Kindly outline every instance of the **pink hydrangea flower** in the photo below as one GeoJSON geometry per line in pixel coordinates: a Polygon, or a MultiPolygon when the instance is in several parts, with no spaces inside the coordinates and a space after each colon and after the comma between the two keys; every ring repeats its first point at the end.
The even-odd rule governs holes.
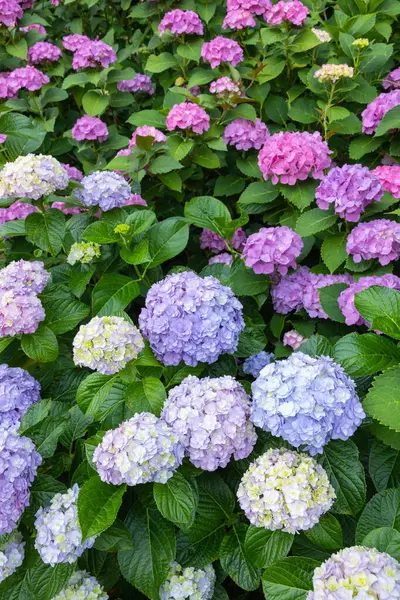
{"type": "Polygon", "coordinates": [[[264,14],[267,9],[271,6],[271,0],[227,0],[227,11],[229,12],[239,10],[244,10],[249,12],[252,14],[260,15],[264,14]]]}
{"type": "Polygon", "coordinates": [[[21,89],[19,80],[14,79],[10,79],[9,76],[10,72],[6,73],[0,73],[0,98],[15,98],[19,90],[21,89]]]}
{"type": "Polygon", "coordinates": [[[136,136],[145,137],[154,137],[154,141],[157,143],[162,143],[166,141],[166,137],[164,133],[156,128],[152,126],[145,125],[136,128],[129,143],[128,149],[132,149],[136,144],[136,136]]]}
{"type": "Polygon", "coordinates": [[[378,166],[371,172],[379,179],[382,185],[383,190],[389,192],[392,196],[396,198],[400,198],[400,165],[394,164],[388,166],[378,166]]]}
{"type": "Polygon", "coordinates": [[[8,76],[8,85],[15,83],[18,86],[18,90],[24,88],[30,91],[35,91],[40,89],[50,81],[49,77],[45,75],[39,70],[36,67],[28,65],[27,67],[18,68],[11,72],[8,76]]]}
{"type": "Polygon", "coordinates": [[[64,214],[69,215],[76,214],[80,214],[81,210],[79,207],[66,207],[64,202],[60,201],[58,202],[54,202],[51,204],[51,208],[61,210],[64,214]]]}
{"type": "Polygon", "coordinates": [[[6,143],[5,142],[8,136],[5,134],[0,134],[0,144],[6,143]]]}
{"type": "Polygon", "coordinates": [[[81,42],[77,49],[75,50],[72,65],[74,70],[84,69],[89,67],[94,68],[99,67],[106,68],[117,60],[116,54],[112,47],[102,41],[98,40],[94,41],[90,40],[81,42]]]}
{"type": "Polygon", "coordinates": [[[38,42],[29,48],[28,53],[28,61],[34,64],[39,64],[45,62],[54,62],[58,61],[62,54],[61,49],[51,43],[42,41],[43,42],[38,42]]]}
{"type": "Polygon", "coordinates": [[[147,204],[146,200],[142,198],[139,194],[131,194],[130,198],[125,202],[124,206],[131,205],[138,205],[147,206],[147,204]]]}
{"type": "Polygon", "coordinates": [[[23,14],[23,11],[20,4],[17,0],[0,0],[0,23],[2,23],[7,27],[14,27],[18,19],[22,18],[23,14]]]}
{"type": "Polygon", "coordinates": [[[273,274],[275,271],[285,276],[290,267],[296,268],[296,259],[300,254],[303,247],[303,242],[300,236],[287,226],[278,227],[262,228],[257,232],[249,236],[244,247],[242,255],[245,260],[246,266],[252,268],[256,274],[273,274]]]}
{"type": "Polygon", "coordinates": [[[197,13],[190,10],[184,10],[176,9],[166,13],[160,23],[158,29],[161,37],[167,29],[169,31],[174,35],[187,34],[194,35],[192,34],[203,35],[203,25],[197,13]]]}
{"type": "Polygon", "coordinates": [[[222,28],[225,29],[239,30],[243,29],[247,27],[256,27],[256,22],[251,12],[244,10],[234,10],[228,12],[223,22],[222,28]]]}
{"type": "Polygon", "coordinates": [[[222,36],[218,36],[209,42],[205,42],[202,46],[201,55],[204,61],[210,63],[212,69],[213,69],[225,62],[229,63],[235,66],[243,61],[244,56],[242,48],[235,40],[222,36]]]}
{"type": "Polygon", "coordinates": [[[11,221],[18,220],[23,220],[30,214],[37,211],[36,207],[30,204],[19,201],[16,201],[7,208],[0,208],[0,224],[11,221]]]}
{"type": "Polygon", "coordinates": [[[76,141],[91,140],[97,140],[101,143],[107,139],[108,135],[108,129],[105,123],[97,117],[92,117],[85,115],[77,120],[72,129],[72,136],[76,141]]]}
{"type": "Polygon", "coordinates": [[[399,67],[389,73],[383,81],[382,83],[382,87],[387,90],[388,89],[396,89],[400,88],[400,67],[399,67]]]}
{"type": "Polygon", "coordinates": [[[90,38],[84,35],[78,34],[74,34],[72,35],[68,35],[63,38],[63,45],[65,49],[75,52],[80,46],[91,42],[90,38]]]}
{"type": "Polygon", "coordinates": [[[328,319],[329,317],[322,308],[319,297],[319,291],[320,289],[334,284],[341,283],[350,285],[353,281],[353,277],[349,274],[337,275],[328,275],[322,274],[316,275],[310,272],[308,278],[308,282],[303,291],[303,300],[302,298],[303,307],[311,318],[317,318],[328,319]]]}
{"type": "Polygon", "coordinates": [[[259,150],[263,145],[269,135],[269,132],[266,125],[261,120],[257,118],[255,123],[249,120],[241,118],[236,119],[225,128],[223,139],[226,144],[236,147],[236,149],[246,151],[252,148],[259,150]]]}
{"type": "Polygon", "coordinates": [[[209,91],[214,94],[219,98],[229,97],[233,95],[241,95],[240,85],[236,82],[234,82],[230,77],[224,76],[214,81],[210,84],[209,91]]]}
{"type": "Polygon", "coordinates": [[[395,89],[390,92],[381,94],[370,103],[362,113],[362,132],[368,134],[374,134],[379,124],[387,112],[396,106],[400,105],[400,90],[395,89]]]}
{"type": "Polygon", "coordinates": [[[369,222],[361,223],[356,226],[348,236],[346,248],[347,253],[353,256],[354,262],[358,263],[362,260],[378,259],[381,265],[386,265],[395,260],[400,259],[400,223],[386,219],[379,219],[369,222]]]}
{"type": "Polygon", "coordinates": [[[194,133],[201,134],[209,129],[210,125],[210,118],[206,111],[196,104],[188,102],[182,102],[184,103],[177,104],[172,107],[167,117],[166,122],[167,129],[170,131],[174,131],[176,129],[180,129],[184,130],[189,129],[194,133]]]}
{"type": "Polygon", "coordinates": [[[119,91],[124,92],[129,92],[133,93],[138,92],[145,92],[152,95],[156,92],[152,84],[150,77],[144,74],[136,74],[135,77],[129,80],[122,80],[118,82],[117,87],[119,91]]]}
{"type": "Polygon", "coordinates": [[[353,325],[360,325],[364,324],[370,326],[361,316],[355,306],[354,300],[355,294],[372,286],[376,285],[390,288],[400,290],[400,278],[391,274],[387,274],[382,276],[373,276],[361,277],[358,281],[353,283],[339,295],[338,302],[340,309],[344,315],[346,324],[350,326],[353,325]]]}
{"type": "Polygon", "coordinates": [[[226,252],[211,257],[209,260],[208,264],[222,263],[231,266],[233,260],[231,254],[230,254],[226,252]]]}
{"type": "Polygon", "coordinates": [[[299,0],[280,0],[278,3],[273,5],[266,10],[264,17],[266,21],[269,25],[279,25],[283,22],[290,22],[298,26],[303,25],[309,13],[308,8],[299,0]]]}
{"type": "Polygon", "coordinates": [[[42,35],[47,35],[47,32],[44,26],[40,24],[31,24],[24,27],[20,27],[19,30],[24,33],[27,33],[32,30],[36,30],[42,35]]]}
{"type": "MultiPolygon", "coordinates": [[[[223,251],[227,249],[228,240],[224,240],[221,236],[214,232],[208,229],[203,229],[200,238],[200,245],[201,249],[208,249],[214,253],[218,253],[223,251]]],[[[242,228],[238,228],[235,232],[232,239],[232,245],[235,250],[241,251],[243,248],[247,238],[246,234],[242,228]]]]}
{"type": "Polygon", "coordinates": [[[67,171],[69,178],[79,182],[83,179],[83,173],[78,169],[77,168],[65,163],[62,163],[62,167],[67,171]]]}
{"type": "Polygon", "coordinates": [[[302,181],[307,179],[310,175],[315,179],[321,179],[324,175],[323,171],[331,166],[330,151],[328,145],[322,138],[319,132],[310,133],[306,132],[280,132],[268,137],[258,156],[258,164],[266,181],[271,177],[273,185],[279,183],[291,185],[295,185],[298,180],[302,181]]]}
{"type": "Polygon", "coordinates": [[[303,342],[307,341],[300,333],[295,330],[291,330],[291,331],[285,333],[283,337],[283,344],[284,346],[288,346],[295,350],[299,348],[303,342]]]}

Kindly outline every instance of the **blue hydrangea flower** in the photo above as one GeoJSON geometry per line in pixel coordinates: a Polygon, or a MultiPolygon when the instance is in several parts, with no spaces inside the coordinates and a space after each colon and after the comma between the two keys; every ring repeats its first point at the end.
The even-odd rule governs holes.
{"type": "Polygon", "coordinates": [[[23,541],[22,535],[18,532],[14,532],[11,536],[6,536],[5,542],[0,544],[0,583],[13,574],[16,570],[23,563],[25,553],[24,548],[25,544],[23,541]]]}
{"type": "Polygon", "coordinates": [[[39,382],[34,379],[26,370],[19,368],[12,368],[3,363],[0,367],[0,427],[8,428],[12,424],[16,424],[26,412],[31,404],[37,402],[40,398],[40,392],[41,388],[39,382]]]}
{"type": "Polygon", "coordinates": [[[245,374],[249,374],[256,379],[259,375],[260,371],[274,359],[274,354],[263,351],[250,357],[245,360],[242,367],[245,374]]]}
{"type": "Polygon", "coordinates": [[[86,206],[99,206],[102,210],[107,211],[117,207],[121,207],[129,200],[131,193],[131,189],[129,183],[125,180],[123,176],[114,172],[104,171],[96,171],[83,178],[81,182],[82,188],[75,191],[75,196],[80,202],[86,206]]]}
{"type": "Polygon", "coordinates": [[[108,596],[104,591],[104,590],[97,580],[88,573],[84,571],[76,571],[71,577],[66,587],[61,590],[52,600],[108,600],[108,596]]]}

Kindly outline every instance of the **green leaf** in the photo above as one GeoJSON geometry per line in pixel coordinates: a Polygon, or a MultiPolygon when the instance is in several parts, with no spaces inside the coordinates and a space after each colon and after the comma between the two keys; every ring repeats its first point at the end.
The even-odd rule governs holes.
{"type": "Polygon", "coordinates": [[[183,165],[181,163],[170,156],[166,155],[162,155],[154,159],[151,164],[149,170],[153,174],[163,174],[168,173],[177,169],[183,168],[183,165]]]}
{"type": "Polygon", "coordinates": [[[323,356],[332,356],[332,348],[331,344],[327,338],[318,334],[314,334],[309,339],[302,343],[298,350],[310,356],[316,357],[323,356]]]}
{"type": "Polygon", "coordinates": [[[179,217],[172,217],[154,225],[149,231],[148,238],[148,251],[150,259],[149,267],[153,268],[178,255],[185,249],[188,242],[189,234],[189,224],[179,217]]]}
{"type": "Polygon", "coordinates": [[[389,446],[393,449],[400,450],[400,433],[393,430],[375,421],[370,425],[368,425],[367,430],[375,436],[378,440],[382,441],[385,445],[389,446]]]}
{"type": "Polygon", "coordinates": [[[358,160],[365,155],[373,152],[382,144],[382,140],[377,139],[367,135],[363,135],[354,139],[350,142],[349,149],[349,154],[350,158],[354,160],[358,160]]]}
{"type": "Polygon", "coordinates": [[[108,412],[118,404],[123,403],[126,391],[126,385],[119,380],[118,375],[111,376],[98,373],[92,373],[85,378],[80,384],[77,391],[76,400],[79,407],[86,416],[93,415],[96,421],[104,419],[108,412]]]}
{"type": "Polygon", "coordinates": [[[168,149],[170,154],[175,160],[180,161],[186,157],[194,147],[194,143],[193,139],[187,138],[182,138],[177,135],[173,135],[168,137],[167,141],[168,149]]]}
{"type": "Polygon", "coordinates": [[[400,532],[391,527],[379,527],[369,532],[362,541],[362,546],[376,549],[380,552],[386,552],[398,561],[400,560],[400,532]]]}
{"type": "Polygon", "coordinates": [[[264,64],[262,69],[260,69],[257,77],[257,81],[261,84],[274,79],[280,75],[285,68],[286,62],[282,57],[278,56],[268,56],[264,64]]]}
{"type": "Polygon", "coordinates": [[[388,111],[380,122],[375,133],[375,136],[378,137],[383,135],[392,129],[397,129],[398,127],[400,116],[400,106],[396,106],[388,111]]]}
{"type": "Polygon", "coordinates": [[[49,252],[54,256],[58,255],[62,248],[65,231],[65,217],[62,211],[50,208],[44,213],[35,212],[29,215],[25,221],[26,233],[29,240],[36,246],[47,252],[49,252]]]}
{"type": "Polygon", "coordinates": [[[101,481],[97,474],[88,480],[80,490],[77,503],[79,524],[82,532],[82,542],[101,533],[110,527],[115,520],[119,509],[121,505],[123,496],[126,490],[126,484],[115,486],[101,481]]]}
{"type": "Polygon", "coordinates": [[[321,43],[317,37],[311,30],[307,29],[303,29],[300,34],[296,37],[291,49],[294,52],[305,52],[319,45],[321,43]]]}
{"type": "Polygon", "coordinates": [[[390,340],[374,333],[360,334],[354,332],[339,339],[334,346],[334,359],[339,362],[350,376],[355,377],[370,375],[394,366],[400,362],[400,349],[390,340]]]}
{"type": "Polygon", "coordinates": [[[243,523],[233,524],[232,528],[222,541],[220,559],[221,565],[225,572],[243,589],[248,591],[255,590],[259,587],[260,581],[260,575],[258,570],[253,566],[250,556],[246,551],[245,546],[245,540],[248,526],[243,523]]]}
{"type": "Polygon", "coordinates": [[[157,56],[153,54],[149,56],[146,63],[145,70],[151,73],[160,73],[169,69],[176,67],[177,63],[175,57],[171,54],[167,52],[164,52],[157,56]]]}
{"type": "Polygon", "coordinates": [[[315,199],[315,191],[318,184],[313,181],[308,181],[306,182],[297,182],[294,186],[284,185],[280,185],[279,188],[284,197],[301,211],[308,207],[315,199]]]}
{"type": "Polygon", "coordinates": [[[28,47],[27,42],[23,37],[13,44],[9,44],[5,45],[5,50],[6,48],[7,53],[22,60],[26,60],[27,58],[28,47]]]}
{"type": "Polygon", "coordinates": [[[383,491],[389,487],[399,487],[400,479],[400,450],[389,447],[384,443],[378,440],[374,440],[370,451],[368,467],[369,473],[377,491],[383,491]]]}
{"type": "Polygon", "coordinates": [[[309,124],[317,122],[318,120],[317,104],[315,100],[310,98],[302,98],[298,98],[291,103],[288,112],[288,116],[293,120],[300,123],[305,124],[309,124]]]}
{"type": "Polygon", "coordinates": [[[198,40],[183,44],[178,46],[177,50],[177,54],[183,58],[197,62],[199,62],[201,53],[201,49],[203,44],[203,39],[198,40]]]}
{"type": "Polygon", "coordinates": [[[310,529],[304,531],[305,536],[314,544],[325,550],[330,551],[340,550],[343,546],[343,537],[341,525],[337,519],[332,514],[324,514],[316,525],[310,529]]]}
{"type": "Polygon", "coordinates": [[[130,214],[125,222],[131,226],[131,233],[134,235],[138,235],[143,233],[149,229],[153,224],[156,220],[156,216],[154,212],[149,210],[141,210],[130,214]]]}
{"type": "Polygon", "coordinates": [[[157,111],[153,109],[147,110],[147,109],[135,113],[128,118],[126,122],[136,126],[141,126],[146,125],[153,126],[157,128],[165,129],[165,117],[157,111]]]}
{"type": "Polygon", "coordinates": [[[400,488],[394,489],[392,488],[378,493],[372,497],[365,507],[358,521],[357,526],[355,540],[357,544],[361,544],[364,538],[372,531],[377,528],[384,527],[390,527],[400,532],[400,488]]]}
{"type": "Polygon", "coordinates": [[[365,320],[371,324],[371,328],[384,333],[400,341],[400,292],[396,290],[380,286],[373,286],[355,295],[355,306],[365,320]]]}
{"type": "Polygon", "coordinates": [[[129,277],[116,273],[112,274],[104,274],[94,288],[92,294],[92,306],[93,314],[99,316],[111,315],[119,310],[123,310],[138,296],[140,291],[138,283],[129,277]]]}
{"type": "Polygon", "coordinates": [[[126,389],[125,401],[128,407],[136,413],[150,412],[159,417],[166,397],[166,391],[161,381],[153,377],[145,377],[144,379],[133,383],[126,389]]]}
{"type": "Polygon", "coordinates": [[[245,180],[241,177],[237,175],[228,175],[224,176],[220,176],[216,181],[214,188],[214,194],[217,196],[226,196],[226,197],[238,194],[242,192],[245,185],[245,180]]]}
{"type": "Polygon", "coordinates": [[[198,486],[199,494],[197,511],[200,516],[207,518],[211,521],[218,522],[230,520],[233,514],[235,506],[235,499],[231,490],[221,477],[217,474],[204,473],[196,479],[198,486]]]}
{"type": "Polygon", "coordinates": [[[166,483],[155,483],[153,489],[154,499],[162,516],[178,525],[185,524],[189,524],[192,520],[196,507],[196,501],[191,486],[180,473],[176,472],[166,483]]]}
{"type": "Polygon", "coordinates": [[[56,596],[67,584],[75,569],[75,565],[65,564],[59,564],[52,566],[44,563],[37,554],[31,554],[27,565],[27,569],[19,568],[13,575],[6,578],[0,585],[0,598],[3,600],[50,600],[56,596]]]}
{"type": "Polygon", "coordinates": [[[57,339],[52,330],[42,324],[38,328],[35,333],[21,336],[21,347],[24,353],[30,358],[37,362],[42,363],[52,362],[56,360],[59,352],[57,339]]]}
{"type": "Polygon", "coordinates": [[[191,224],[196,225],[197,227],[210,229],[223,237],[223,226],[227,224],[231,221],[231,216],[229,211],[225,204],[219,200],[210,196],[201,196],[193,198],[185,204],[184,213],[185,216],[191,224]]]}
{"type": "Polygon", "coordinates": [[[48,506],[56,493],[65,493],[67,489],[64,483],[57,481],[54,477],[39,473],[36,477],[30,489],[30,509],[35,514],[40,507],[48,506]]]}
{"type": "Polygon", "coordinates": [[[357,446],[350,440],[345,441],[339,440],[335,440],[330,442],[324,449],[322,460],[322,464],[326,471],[331,483],[335,490],[337,498],[333,508],[337,513],[344,514],[355,515],[363,508],[366,497],[366,486],[364,470],[359,458],[359,454],[357,446]]]}
{"type": "Polygon", "coordinates": [[[346,248],[347,238],[347,232],[343,232],[327,236],[322,243],[321,254],[322,259],[329,270],[331,274],[346,260],[347,256],[346,248]]]}
{"type": "Polygon", "coordinates": [[[0,226],[0,237],[5,238],[10,237],[25,236],[26,234],[25,224],[25,220],[14,220],[16,221],[11,221],[4,223],[0,226]]]}
{"type": "Polygon", "coordinates": [[[84,231],[82,235],[82,239],[100,244],[108,244],[113,243],[117,241],[119,237],[118,235],[114,233],[113,229],[110,224],[105,221],[101,220],[96,222],[89,225],[84,231]]]}
{"type": "Polygon", "coordinates": [[[89,312],[89,307],[85,304],[76,299],[68,287],[62,284],[57,284],[52,286],[48,286],[42,294],[41,298],[46,314],[46,325],[51,329],[54,334],[58,335],[74,329],[80,322],[88,316],[89,312]]]}
{"type": "Polygon", "coordinates": [[[208,146],[203,144],[196,149],[196,153],[193,156],[193,162],[205,168],[210,169],[215,169],[220,167],[220,161],[218,155],[210,149],[209,150],[208,146]]]}
{"type": "Polygon", "coordinates": [[[194,523],[185,533],[179,532],[177,536],[177,559],[180,565],[191,566],[195,568],[202,568],[218,559],[220,554],[220,547],[226,531],[225,523],[216,522],[205,516],[196,516],[194,523]]]}
{"type": "MultiPolygon", "coordinates": [[[[360,72],[365,73],[372,73],[377,72],[384,67],[387,62],[393,54],[393,44],[378,43],[374,43],[372,47],[367,50],[360,64],[360,72]]],[[[384,23],[379,23],[380,26],[384,23]]]]}
{"type": "Polygon", "coordinates": [[[231,122],[238,118],[241,118],[252,121],[254,123],[256,121],[257,115],[255,108],[250,104],[239,104],[238,106],[228,111],[225,117],[225,123],[231,122]]]}
{"type": "Polygon", "coordinates": [[[197,85],[203,85],[208,83],[214,79],[217,75],[213,70],[209,69],[205,69],[195,68],[192,72],[188,81],[187,88],[189,89],[197,85]]]}
{"type": "Polygon", "coordinates": [[[89,426],[93,420],[92,416],[87,417],[82,412],[79,407],[75,405],[76,406],[71,407],[67,414],[67,421],[59,441],[67,448],[71,448],[72,442],[84,436],[89,426]]]}
{"type": "Polygon", "coordinates": [[[256,568],[265,569],[287,555],[292,547],[294,535],[280,531],[281,530],[272,531],[250,525],[247,531],[245,541],[245,550],[256,568]]]}
{"type": "Polygon", "coordinates": [[[178,174],[174,172],[171,172],[163,175],[159,175],[159,177],[163,184],[167,186],[170,189],[180,192],[182,191],[182,181],[178,174]]]}
{"type": "Polygon", "coordinates": [[[250,214],[255,214],[263,212],[269,207],[265,206],[276,199],[279,193],[277,186],[274,186],[271,181],[266,182],[251,182],[241,195],[237,203],[244,208],[244,210],[250,214]]]}
{"type": "MultiPolygon", "coordinates": [[[[241,172],[249,177],[257,179],[262,179],[262,174],[258,165],[257,159],[258,158],[254,157],[245,158],[247,159],[242,159],[238,158],[236,162],[237,167],[241,172]]],[[[270,181],[271,185],[271,190],[275,188],[270,181]]]]}
{"type": "Polygon", "coordinates": [[[293,557],[285,558],[270,566],[263,574],[262,583],[264,593],[266,600],[306,600],[308,591],[312,589],[312,580],[315,568],[319,567],[319,563],[309,558],[299,557],[295,556],[293,557]]]}
{"type": "Polygon", "coordinates": [[[229,284],[235,294],[239,296],[254,296],[266,292],[269,287],[269,279],[264,275],[256,275],[252,269],[246,267],[243,261],[239,259],[234,262],[231,268],[230,279],[229,284]]]}
{"type": "Polygon", "coordinates": [[[363,405],[365,411],[371,416],[382,424],[395,430],[400,432],[400,389],[399,385],[400,379],[400,365],[387,370],[375,378],[372,386],[369,390],[365,398],[363,405]]]}
{"type": "Polygon", "coordinates": [[[88,115],[93,117],[100,115],[105,111],[109,104],[109,96],[102,95],[100,91],[94,90],[90,90],[82,97],[82,104],[85,111],[88,115]]]}
{"type": "Polygon", "coordinates": [[[43,458],[48,458],[53,456],[56,450],[59,438],[63,431],[66,423],[65,419],[62,417],[49,416],[29,430],[29,435],[32,439],[36,447],[36,450],[40,453],[43,458]]]}
{"type": "Polygon", "coordinates": [[[47,417],[50,411],[52,400],[50,399],[43,399],[31,405],[26,413],[23,415],[19,429],[19,433],[22,435],[26,431],[40,422],[47,417]]]}
{"type": "Polygon", "coordinates": [[[303,237],[306,237],[327,229],[337,222],[337,215],[330,214],[326,211],[318,208],[314,208],[300,215],[297,221],[295,229],[296,232],[303,237]]]}
{"type": "Polygon", "coordinates": [[[65,91],[71,87],[76,86],[84,87],[89,81],[89,73],[82,72],[78,73],[74,73],[66,77],[63,82],[62,87],[65,91]]]}
{"type": "Polygon", "coordinates": [[[42,144],[46,135],[45,131],[34,124],[33,120],[21,114],[12,113],[0,116],[0,133],[8,135],[5,144],[4,144],[9,160],[14,160],[20,155],[25,155],[36,151],[42,144]]]}
{"type": "Polygon", "coordinates": [[[338,299],[340,295],[348,286],[347,284],[339,283],[318,289],[318,292],[321,305],[323,309],[329,317],[333,320],[341,323],[345,323],[345,318],[340,308],[338,303],[338,299]]]}
{"type": "Polygon", "coordinates": [[[284,97],[276,95],[270,94],[268,97],[268,101],[265,106],[265,110],[269,119],[279,124],[285,124],[287,120],[288,114],[288,105],[284,97]]]}
{"type": "Polygon", "coordinates": [[[116,519],[112,525],[107,529],[96,539],[94,547],[98,550],[105,552],[116,552],[120,550],[130,550],[133,546],[132,538],[130,532],[123,522],[118,519],[116,519]]]}

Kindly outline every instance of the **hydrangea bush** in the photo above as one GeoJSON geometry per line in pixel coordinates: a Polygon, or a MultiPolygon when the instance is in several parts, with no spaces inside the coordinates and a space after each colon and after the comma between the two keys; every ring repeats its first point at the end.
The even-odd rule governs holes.
{"type": "Polygon", "coordinates": [[[0,0],[0,600],[260,600],[400,600],[400,212],[400,0],[0,0]]]}

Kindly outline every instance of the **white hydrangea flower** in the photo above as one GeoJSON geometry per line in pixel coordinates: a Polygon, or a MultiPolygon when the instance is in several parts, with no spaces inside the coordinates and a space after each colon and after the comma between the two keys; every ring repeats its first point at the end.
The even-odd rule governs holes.
{"type": "Polygon", "coordinates": [[[336,83],[339,79],[347,77],[351,79],[354,75],[354,68],[346,64],[323,64],[314,74],[314,78],[318,79],[320,83],[327,82],[336,83]]]}
{"type": "Polygon", "coordinates": [[[91,242],[83,242],[81,243],[75,243],[72,245],[67,258],[67,262],[71,265],[73,265],[78,262],[83,264],[87,264],[92,263],[95,259],[100,257],[100,250],[101,246],[99,244],[91,242]]]}
{"type": "Polygon", "coordinates": [[[25,156],[20,156],[13,162],[6,163],[0,173],[0,198],[27,198],[37,200],[42,197],[52,194],[57,190],[67,188],[69,181],[69,177],[66,170],[62,166],[53,156],[29,154],[25,156]]]}
{"type": "Polygon", "coordinates": [[[6,537],[6,541],[0,545],[0,582],[1,582],[14,573],[18,567],[22,565],[25,553],[24,548],[25,544],[23,540],[22,535],[18,532],[16,532],[11,535],[6,537]]]}
{"type": "Polygon", "coordinates": [[[328,31],[321,30],[317,28],[312,28],[312,32],[314,33],[321,43],[323,43],[331,41],[331,36],[328,31]]]}
{"type": "Polygon", "coordinates": [[[76,571],[71,577],[66,587],[51,600],[108,600],[108,596],[96,579],[84,571],[76,571]]]}
{"type": "Polygon", "coordinates": [[[160,596],[161,600],[210,600],[213,596],[216,577],[214,569],[212,565],[208,565],[202,569],[195,569],[191,567],[184,568],[176,562],[171,562],[170,569],[166,580],[160,589],[160,596]]]}

